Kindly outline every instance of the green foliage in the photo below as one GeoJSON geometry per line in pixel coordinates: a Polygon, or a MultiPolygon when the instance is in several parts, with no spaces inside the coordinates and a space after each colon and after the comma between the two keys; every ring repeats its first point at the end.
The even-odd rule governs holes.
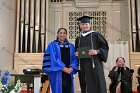
{"type": "Polygon", "coordinates": [[[3,76],[0,70],[0,93],[19,93],[21,91],[22,85],[20,81],[21,80],[17,80],[17,81],[16,85],[12,83],[9,82],[9,72],[7,71],[6,70],[3,76]]]}

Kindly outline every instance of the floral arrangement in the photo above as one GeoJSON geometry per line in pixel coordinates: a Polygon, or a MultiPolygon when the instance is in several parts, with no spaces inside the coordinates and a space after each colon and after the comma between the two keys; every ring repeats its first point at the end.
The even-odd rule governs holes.
{"type": "Polygon", "coordinates": [[[6,70],[2,76],[2,71],[0,71],[0,93],[20,93],[22,86],[21,82],[19,81],[21,80],[17,80],[17,81],[16,85],[13,84],[9,82],[10,78],[9,76],[9,72],[7,71],[6,70]]]}

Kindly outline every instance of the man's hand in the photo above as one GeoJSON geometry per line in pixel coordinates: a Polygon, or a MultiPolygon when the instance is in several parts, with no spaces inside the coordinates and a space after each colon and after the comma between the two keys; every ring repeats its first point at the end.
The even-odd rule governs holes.
{"type": "Polygon", "coordinates": [[[90,52],[87,54],[92,55],[97,55],[97,53],[98,55],[97,50],[92,49],[88,51],[90,52]]]}
{"type": "Polygon", "coordinates": [[[78,57],[78,52],[75,53],[76,57],[78,57]]]}

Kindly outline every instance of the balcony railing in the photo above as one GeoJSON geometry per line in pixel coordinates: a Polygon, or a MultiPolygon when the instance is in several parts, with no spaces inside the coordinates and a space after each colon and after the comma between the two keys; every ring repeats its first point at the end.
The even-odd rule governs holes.
{"type": "Polygon", "coordinates": [[[51,0],[51,2],[65,2],[74,1],[76,0],[51,0]]]}

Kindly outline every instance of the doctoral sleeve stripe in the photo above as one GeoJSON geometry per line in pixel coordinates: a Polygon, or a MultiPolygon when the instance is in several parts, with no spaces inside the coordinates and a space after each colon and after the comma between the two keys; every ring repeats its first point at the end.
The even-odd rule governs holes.
{"type": "Polygon", "coordinates": [[[46,62],[52,62],[49,60],[43,60],[44,64],[46,62]]]}
{"type": "Polygon", "coordinates": [[[43,66],[43,68],[50,68],[52,66],[49,65],[45,65],[47,66],[43,66]]]}
{"type": "Polygon", "coordinates": [[[49,56],[51,55],[49,54],[44,54],[44,57],[49,56]]]}

